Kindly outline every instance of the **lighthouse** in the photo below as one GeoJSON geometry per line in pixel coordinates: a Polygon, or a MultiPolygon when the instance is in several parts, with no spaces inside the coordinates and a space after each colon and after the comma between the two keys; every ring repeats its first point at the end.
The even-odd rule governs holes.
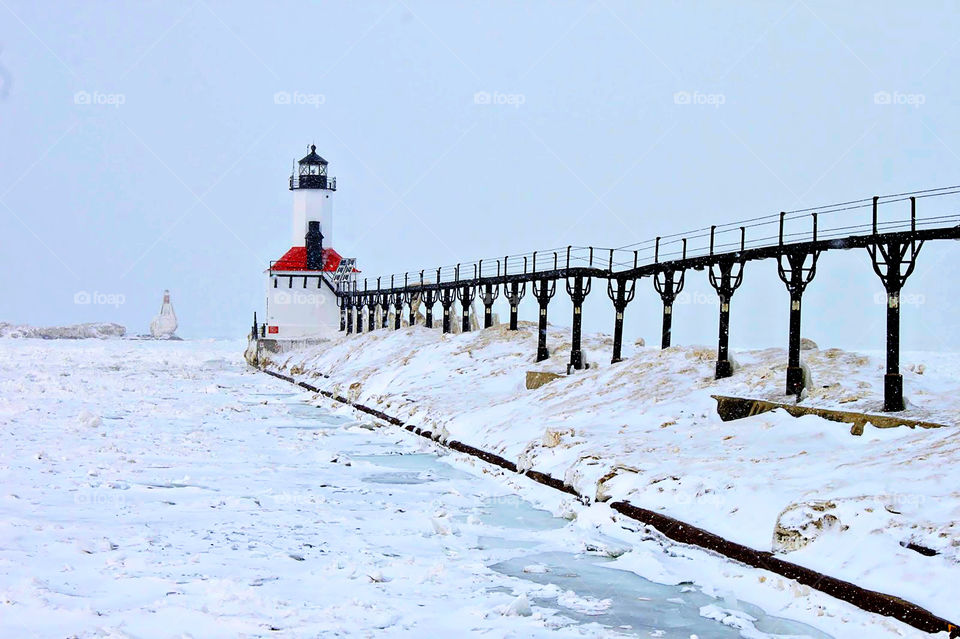
{"type": "Polygon", "coordinates": [[[277,260],[271,262],[266,272],[266,321],[260,328],[261,337],[279,341],[329,339],[339,331],[340,314],[336,297],[337,286],[349,284],[354,276],[353,260],[344,260],[333,247],[333,197],[337,188],[336,179],[328,174],[328,162],[316,152],[316,146],[311,144],[308,154],[296,163],[289,179],[289,188],[293,196],[293,207],[291,247],[277,260]]]}

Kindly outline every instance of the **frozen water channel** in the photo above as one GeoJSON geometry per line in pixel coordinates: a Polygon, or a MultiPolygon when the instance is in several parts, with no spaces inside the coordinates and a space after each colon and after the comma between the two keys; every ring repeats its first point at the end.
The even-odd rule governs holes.
{"type": "Polygon", "coordinates": [[[465,457],[455,456],[398,429],[379,429],[341,409],[313,406],[310,395],[243,366],[237,343],[53,342],[3,340],[0,415],[6,440],[0,455],[0,636],[148,637],[364,636],[689,637],[830,637],[810,626],[771,616],[752,604],[707,592],[690,583],[657,584],[616,566],[621,557],[644,551],[599,533],[571,502],[556,507],[562,518],[527,501],[544,487],[533,487],[520,498],[512,489],[519,481],[465,457]]]}

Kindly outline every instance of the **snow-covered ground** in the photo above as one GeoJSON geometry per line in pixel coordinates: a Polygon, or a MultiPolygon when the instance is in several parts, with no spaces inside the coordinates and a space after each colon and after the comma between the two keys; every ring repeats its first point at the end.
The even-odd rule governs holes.
{"type": "Polygon", "coordinates": [[[617,636],[660,637],[909,637],[917,634],[902,624],[868,614],[766,572],[749,570],[699,550],[666,544],[600,504],[584,506],[557,492],[441,448],[396,428],[380,428],[297,388],[247,368],[239,356],[242,344],[227,342],[72,341],[0,340],[0,417],[4,438],[0,453],[0,637],[464,636],[523,637],[617,636]]]}
{"type": "MultiPolygon", "coordinates": [[[[565,480],[584,494],[619,499],[675,517],[754,548],[779,552],[785,559],[860,585],[902,597],[947,618],[960,616],[960,470],[956,464],[960,451],[960,355],[908,353],[903,357],[906,395],[913,406],[907,416],[950,424],[942,429],[868,428],[862,437],[852,436],[848,426],[811,416],[795,419],[779,411],[724,424],[717,415],[711,393],[782,399],[786,354],[780,349],[736,352],[739,367],[732,379],[713,380],[715,351],[705,347],[637,348],[622,364],[609,365],[610,339],[601,335],[585,339],[586,358],[595,366],[530,392],[523,387],[526,370],[562,370],[569,357],[568,330],[550,329],[551,361],[533,364],[537,327],[524,323],[517,333],[498,328],[450,336],[419,327],[346,336],[306,351],[279,356],[270,365],[444,436],[454,438],[565,480]],[[906,547],[909,543],[938,552],[930,557],[906,547]]],[[[813,378],[805,404],[868,411],[882,407],[883,361],[879,356],[813,349],[802,354],[813,378]]]]}

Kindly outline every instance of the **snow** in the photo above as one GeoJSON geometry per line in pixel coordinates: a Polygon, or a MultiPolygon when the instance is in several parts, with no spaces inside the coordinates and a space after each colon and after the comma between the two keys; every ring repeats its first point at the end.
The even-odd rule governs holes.
{"type": "MultiPolygon", "coordinates": [[[[740,366],[731,379],[713,380],[715,351],[706,347],[638,348],[622,363],[609,365],[610,338],[602,335],[584,337],[584,351],[592,367],[528,392],[523,385],[526,370],[563,371],[569,358],[569,332],[550,327],[551,360],[535,365],[536,326],[524,322],[515,333],[503,327],[450,336],[420,326],[341,337],[312,349],[278,356],[269,366],[288,372],[295,368],[313,384],[351,398],[447,438],[456,439],[567,481],[583,494],[619,500],[664,513],[756,549],[775,551],[787,560],[919,604],[944,617],[956,617],[956,603],[960,598],[960,473],[955,462],[960,452],[960,356],[942,353],[904,353],[904,391],[912,406],[904,416],[947,424],[941,429],[868,428],[862,437],[852,436],[847,425],[808,416],[796,419],[779,410],[724,424],[718,417],[711,393],[783,400],[786,353],[781,349],[734,352],[740,366]],[[906,547],[909,542],[938,552],[927,557],[906,547]]],[[[882,406],[883,357],[829,349],[803,351],[813,381],[804,404],[849,410],[878,411],[882,406]]]]}
{"type": "MultiPolygon", "coordinates": [[[[916,633],[901,623],[868,614],[770,573],[747,569],[697,549],[672,545],[599,503],[586,506],[566,495],[436,445],[394,427],[382,427],[351,411],[246,367],[239,342],[3,340],[0,344],[0,417],[5,439],[0,451],[0,636],[153,637],[321,636],[664,637],[915,637],[916,633]]],[[[408,382],[398,376],[379,391],[395,410],[413,405],[390,389],[408,382]]],[[[581,435],[581,426],[571,424],[577,435],[548,450],[555,454],[581,435]]],[[[370,350],[389,357],[387,338],[370,350]]]]}

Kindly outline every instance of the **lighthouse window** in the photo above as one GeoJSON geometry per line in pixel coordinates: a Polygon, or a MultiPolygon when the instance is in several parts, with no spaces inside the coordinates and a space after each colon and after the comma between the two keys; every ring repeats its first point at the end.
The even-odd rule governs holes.
{"type": "Polygon", "coordinates": [[[313,164],[310,168],[310,174],[313,175],[318,175],[319,173],[319,167],[313,164]]]}

